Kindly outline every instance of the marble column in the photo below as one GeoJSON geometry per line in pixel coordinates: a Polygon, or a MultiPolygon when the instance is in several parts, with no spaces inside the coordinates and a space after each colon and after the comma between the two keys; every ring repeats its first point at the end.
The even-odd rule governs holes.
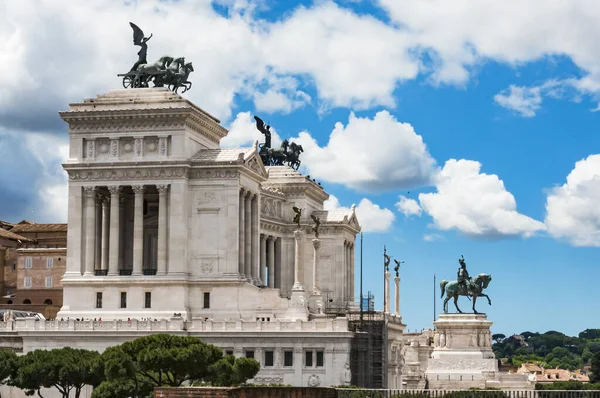
{"type": "Polygon", "coordinates": [[[268,249],[267,254],[269,271],[268,272],[268,288],[275,288],[275,238],[271,235],[268,239],[268,249]]]}
{"type": "Polygon", "coordinates": [[[313,246],[313,256],[312,289],[314,295],[320,294],[320,290],[317,285],[317,269],[318,257],[318,253],[321,243],[322,242],[318,239],[316,238],[312,240],[313,246]]]}
{"type": "Polygon", "coordinates": [[[355,250],[354,243],[351,243],[350,248],[350,281],[349,294],[350,292],[349,299],[352,302],[356,301],[355,300],[355,267],[356,269],[355,260],[355,250]]]}
{"type": "Polygon", "coordinates": [[[118,275],[119,265],[119,251],[120,233],[119,229],[120,225],[120,216],[119,212],[120,206],[120,201],[119,199],[121,190],[121,186],[109,186],[108,188],[111,195],[110,206],[110,236],[109,244],[110,246],[108,262],[108,275],[118,275]]]}
{"type": "Polygon", "coordinates": [[[281,269],[282,257],[282,238],[279,237],[275,239],[275,263],[272,269],[274,275],[273,284],[273,288],[281,288],[282,283],[281,278],[282,273],[281,269]]]}
{"type": "MultiPolygon", "coordinates": [[[[265,235],[261,233],[260,238],[260,277],[262,282],[263,280],[263,285],[266,285],[266,278],[267,256],[267,250],[266,246],[267,240],[265,235]]],[[[270,275],[270,270],[269,273],[270,275]]]]}
{"type": "Polygon", "coordinates": [[[102,232],[101,255],[101,270],[108,270],[109,252],[110,226],[110,198],[104,198],[102,202],[102,232]]]}
{"type": "Polygon", "coordinates": [[[251,255],[252,269],[253,279],[256,286],[261,286],[264,280],[261,276],[259,264],[259,239],[260,235],[259,226],[259,198],[258,194],[252,195],[251,208],[251,212],[252,216],[251,223],[251,255]]]}
{"type": "Polygon", "coordinates": [[[120,198],[120,208],[119,212],[120,216],[119,223],[120,238],[119,245],[119,259],[120,269],[126,269],[125,256],[125,239],[126,235],[125,222],[125,211],[126,199],[123,194],[120,198]]]}
{"type": "Polygon", "coordinates": [[[85,223],[85,262],[84,275],[89,276],[93,275],[94,270],[96,235],[96,226],[95,222],[96,208],[96,188],[92,186],[93,187],[84,187],[85,203],[84,207],[85,223]]]}
{"type": "Polygon", "coordinates": [[[398,318],[400,315],[400,278],[401,277],[397,276],[394,278],[395,286],[395,314],[398,318]]]}
{"type": "Polygon", "coordinates": [[[167,197],[168,185],[155,185],[159,193],[158,230],[158,239],[157,262],[157,275],[166,275],[167,271],[167,197]]]}
{"type": "Polygon", "coordinates": [[[145,186],[141,185],[131,187],[134,193],[134,220],[133,243],[133,268],[132,275],[142,275],[143,271],[143,249],[144,233],[143,222],[144,224],[143,215],[143,210],[145,186]]]}
{"type": "Polygon", "coordinates": [[[384,280],[385,278],[384,289],[385,302],[384,309],[384,313],[389,315],[390,311],[390,273],[389,271],[385,271],[385,275],[384,280]]]}
{"type": "Polygon", "coordinates": [[[245,191],[241,188],[239,198],[239,240],[238,251],[239,273],[241,278],[245,280],[245,191]]]}
{"type": "Polygon", "coordinates": [[[252,283],[253,279],[252,276],[252,258],[251,253],[252,239],[251,235],[252,231],[252,225],[251,202],[251,193],[247,192],[244,200],[245,216],[244,214],[245,221],[245,225],[244,229],[245,233],[245,257],[244,261],[245,269],[245,275],[248,282],[252,283]]]}
{"type": "Polygon", "coordinates": [[[299,230],[294,231],[295,245],[294,269],[294,283],[292,289],[294,291],[304,291],[304,288],[300,282],[299,277],[300,271],[299,273],[300,263],[300,254],[301,248],[300,248],[303,232],[299,230]]]}
{"type": "Polygon", "coordinates": [[[96,237],[95,246],[95,251],[94,270],[101,268],[101,261],[102,247],[101,249],[102,241],[102,197],[97,193],[95,203],[95,233],[96,237]]]}

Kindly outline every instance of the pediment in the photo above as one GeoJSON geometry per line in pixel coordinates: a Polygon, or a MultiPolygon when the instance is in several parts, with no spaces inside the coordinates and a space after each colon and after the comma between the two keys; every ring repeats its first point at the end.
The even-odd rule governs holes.
{"type": "Polygon", "coordinates": [[[251,151],[244,160],[244,167],[251,169],[255,173],[266,179],[268,176],[267,172],[264,166],[260,157],[256,151],[251,151]]]}

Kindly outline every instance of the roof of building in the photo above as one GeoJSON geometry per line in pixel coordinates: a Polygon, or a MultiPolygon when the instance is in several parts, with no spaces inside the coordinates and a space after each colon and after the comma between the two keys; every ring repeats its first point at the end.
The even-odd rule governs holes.
{"type": "Polygon", "coordinates": [[[254,148],[219,148],[217,149],[203,149],[199,151],[192,157],[192,161],[207,162],[234,162],[240,159],[240,155],[244,156],[254,148]]]}
{"type": "Polygon", "coordinates": [[[12,228],[15,225],[11,223],[6,221],[0,220],[0,228],[3,229],[8,230],[12,228]]]}
{"type": "Polygon", "coordinates": [[[535,364],[531,363],[523,363],[521,366],[521,368],[527,372],[543,372],[543,369],[539,366],[535,364]]]}
{"type": "Polygon", "coordinates": [[[67,223],[45,224],[40,224],[29,222],[25,223],[21,222],[13,227],[10,232],[21,233],[46,232],[67,232],[67,223]]]}
{"type": "Polygon", "coordinates": [[[26,238],[11,231],[6,230],[2,228],[0,228],[0,238],[2,238],[17,241],[25,241],[29,243],[30,239],[26,238]]]}
{"type": "Polygon", "coordinates": [[[312,214],[319,218],[322,223],[337,223],[348,222],[352,216],[354,210],[350,209],[337,209],[335,210],[331,210],[313,211],[312,214]]]}

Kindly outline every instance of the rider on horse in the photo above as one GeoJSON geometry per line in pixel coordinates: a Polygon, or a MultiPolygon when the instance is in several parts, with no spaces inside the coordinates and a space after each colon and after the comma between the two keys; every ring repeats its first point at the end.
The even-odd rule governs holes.
{"type": "Polygon", "coordinates": [[[461,266],[458,270],[457,280],[459,285],[464,287],[468,295],[473,295],[474,287],[472,281],[466,268],[466,264],[465,260],[462,255],[458,261],[461,266]]]}

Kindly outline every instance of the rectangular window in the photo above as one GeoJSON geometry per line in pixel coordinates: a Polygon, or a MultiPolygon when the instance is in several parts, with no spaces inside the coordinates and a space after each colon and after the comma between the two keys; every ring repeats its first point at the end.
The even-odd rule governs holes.
{"type": "Polygon", "coordinates": [[[306,351],[305,354],[305,366],[308,367],[312,367],[313,365],[313,352],[311,351],[306,351]]]}
{"type": "Polygon", "coordinates": [[[120,297],[120,308],[126,308],[127,306],[127,293],[125,292],[121,292],[120,297]]]}
{"type": "Polygon", "coordinates": [[[233,355],[234,351],[233,353],[233,350],[226,350],[226,355],[233,355]]]}
{"type": "Polygon", "coordinates": [[[32,258],[30,257],[26,257],[25,260],[25,268],[27,269],[31,269],[32,267],[32,258]]]}
{"type": "Polygon", "coordinates": [[[284,365],[285,367],[289,367],[293,366],[293,351],[284,351],[284,365]]]}
{"type": "Polygon", "coordinates": [[[12,271],[15,271],[16,269],[16,264],[13,263],[12,267],[12,271]]]}
{"type": "Polygon", "coordinates": [[[206,309],[210,308],[210,293],[206,292],[203,295],[203,308],[206,309]]]}
{"type": "Polygon", "coordinates": [[[47,268],[53,268],[53,258],[51,257],[47,257],[46,269],[47,268]]]}
{"type": "Polygon", "coordinates": [[[272,367],[274,364],[274,352],[272,351],[264,351],[264,366],[267,367],[272,367]]]}
{"type": "Polygon", "coordinates": [[[245,352],[245,357],[248,358],[252,358],[253,360],[254,356],[254,350],[249,350],[245,352]]]}
{"type": "Polygon", "coordinates": [[[53,286],[53,280],[52,276],[47,276],[45,282],[46,288],[52,288],[53,286]]]}
{"type": "Polygon", "coordinates": [[[317,351],[316,354],[316,366],[319,367],[323,367],[324,365],[324,352],[322,351],[317,351]]]}
{"type": "Polygon", "coordinates": [[[27,288],[31,288],[32,282],[32,278],[30,277],[25,277],[24,280],[24,287],[27,288]]]}
{"type": "Polygon", "coordinates": [[[102,292],[97,292],[96,295],[96,308],[102,308],[102,292]]]}
{"type": "Polygon", "coordinates": [[[145,292],[145,308],[151,308],[151,292],[145,292]]]}

